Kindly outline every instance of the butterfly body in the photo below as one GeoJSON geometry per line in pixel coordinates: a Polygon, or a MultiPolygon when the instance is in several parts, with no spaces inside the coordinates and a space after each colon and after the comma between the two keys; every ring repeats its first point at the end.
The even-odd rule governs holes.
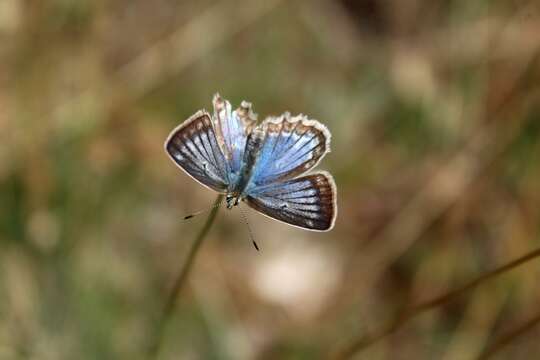
{"type": "Polygon", "coordinates": [[[336,189],[332,176],[328,173],[322,172],[303,175],[316,165],[329,150],[330,133],[323,125],[302,115],[291,117],[288,112],[278,117],[269,117],[260,124],[256,124],[256,115],[252,112],[251,104],[244,101],[238,109],[232,111],[230,103],[216,94],[214,98],[214,115],[210,116],[206,111],[199,111],[171,132],[165,143],[165,149],[175,163],[193,178],[202,184],[220,193],[226,194],[226,206],[230,209],[244,201],[251,207],[265,215],[288,224],[310,230],[327,231],[332,228],[337,214],[336,189]]]}

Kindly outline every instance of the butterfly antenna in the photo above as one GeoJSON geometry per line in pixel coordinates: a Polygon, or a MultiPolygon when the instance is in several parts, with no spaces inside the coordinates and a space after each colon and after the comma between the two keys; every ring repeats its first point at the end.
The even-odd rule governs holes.
{"type": "Polygon", "coordinates": [[[252,242],[254,246],[257,251],[261,251],[260,250],[255,240],[250,226],[248,221],[247,216],[244,210],[244,208],[240,207],[239,207],[243,219],[248,229],[249,235],[252,242]]]}
{"type": "Polygon", "coordinates": [[[205,212],[213,209],[222,205],[223,203],[223,201],[220,202],[214,205],[209,208],[198,211],[184,217],[183,220],[187,220],[192,218],[205,212]]]}

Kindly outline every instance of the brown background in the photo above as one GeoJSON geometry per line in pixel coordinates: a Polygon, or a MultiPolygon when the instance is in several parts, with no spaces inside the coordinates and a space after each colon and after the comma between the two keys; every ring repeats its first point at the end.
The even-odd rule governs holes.
{"type": "MultiPolygon", "coordinates": [[[[249,220],[262,252],[254,251],[239,211],[221,211],[196,260],[187,288],[182,293],[163,342],[162,359],[320,359],[361,336],[377,331],[408,305],[431,299],[539,247],[540,224],[540,78],[538,56],[540,41],[540,9],[536,1],[400,0],[373,1],[136,1],[0,0],[0,359],[135,359],[141,357],[153,333],[153,325],[189,247],[204,222],[204,215],[183,223],[183,215],[210,206],[216,196],[179,171],[163,152],[162,143],[170,130],[200,108],[211,109],[211,97],[217,90],[236,106],[244,99],[252,101],[259,118],[288,111],[306,114],[326,124],[332,132],[332,151],[318,167],[334,174],[339,192],[339,214],[334,231],[322,235],[292,228],[249,211],[249,220]]],[[[533,260],[407,322],[398,331],[362,352],[360,359],[474,359],[504,335],[540,313],[540,261],[533,260]]],[[[520,335],[497,354],[501,360],[540,357],[540,326],[520,335]]]]}

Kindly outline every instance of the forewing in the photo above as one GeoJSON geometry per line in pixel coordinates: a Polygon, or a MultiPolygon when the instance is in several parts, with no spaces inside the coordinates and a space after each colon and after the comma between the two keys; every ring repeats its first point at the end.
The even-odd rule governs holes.
{"type": "Polygon", "coordinates": [[[227,163],[223,154],[217,142],[216,136],[211,121],[210,115],[204,111],[199,111],[173,130],[165,142],[165,150],[174,162],[189,175],[204,185],[218,192],[225,192],[229,183],[227,163]]]}
{"type": "Polygon", "coordinates": [[[292,118],[286,113],[278,118],[267,118],[260,126],[265,134],[264,140],[259,152],[257,161],[252,172],[251,182],[253,186],[263,186],[275,182],[294,178],[306,172],[318,164],[324,155],[330,151],[330,133],[327,128],[316,120],[311,120],[301,114],[292,118]]]}
{"type": "Polygon", "coordinates": [[[255,125],[256,121],[256,116],[252,111],[250,103],[243,101],[240,107],[233,111],[229,102],[216,94],[213,99],[214,113],[213,121],[218,143],[226,158],[231,172],[235,175],[239,174],[242,164],[247,137],[255,125]]]}
{"type": "Polygon", "coordinates": [[[247,196],[245,200],[250,207],[270,217],[294,226],[317,231],[328,231],[333,227],[337,214],[336,189],[334,181],[331,175],[325,172],[311,174],[298,178],[253,189],[247,196]]]}

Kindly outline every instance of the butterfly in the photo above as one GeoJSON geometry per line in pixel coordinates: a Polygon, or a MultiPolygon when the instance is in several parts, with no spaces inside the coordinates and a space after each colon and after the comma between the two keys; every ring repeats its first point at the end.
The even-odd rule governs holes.
{"type": "Polygon", "coordinates": [[[198,111],[173,130],[165,141],[165,150],[176,165],[201,184],[221,194],[225,194],[226,207],[230,209],[242,202],[259,212],[273,219],[304,229],[318,231],[328,231],[333,228],[337,214],[336,187],[333,177],[326,171],[309,173],[330,150],[330,132],[324,125],[303,115],[291,116],[288,112],[276,117],[269,117],[257,125],[257,115],[253,112],[251,103],[244,101],[234,112],[229,102],[216,93],[213,99],[214,112],[212,116],[205,110],[198,111]]]}

